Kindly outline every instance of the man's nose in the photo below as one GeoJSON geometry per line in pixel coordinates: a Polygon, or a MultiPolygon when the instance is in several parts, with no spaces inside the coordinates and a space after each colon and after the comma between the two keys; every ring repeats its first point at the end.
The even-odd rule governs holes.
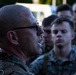
{"type": "Polygon", "coordinates": [[[59,32],[58,30],[57,37],[61,37],[62,34],[60,30],[59,32]]]}
{"type": "Polygon", "coordinates": [[[44,31],[43,33],[43,37],[46,37],[47,35],[44,31]]]}
{"type": "Polygon", "coordinates": [[[43,28],[41,27],[39,27],[38,30],[37,34],[40,35],[44,32],[43,28]]]}

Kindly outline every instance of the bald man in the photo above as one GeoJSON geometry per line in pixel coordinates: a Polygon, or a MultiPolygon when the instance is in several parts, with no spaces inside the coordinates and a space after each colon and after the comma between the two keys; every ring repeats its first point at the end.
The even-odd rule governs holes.
{"type": "Polygon", "coordinates": [[[32,56],[41,54],[42,50],[41,49],[41,41],[40,43],[41,38],[40,40],[41,35],[43,32],[39,25],[37,21],[31,12],[28,8],[20,5],[9,5],[2,7],[0,10],[0,46],[2,50],[0,53],[0,75],[33,75],[33,74],[29,72],[27,65],[26,67],[26,62],[27,58],[31,57],[32,56]]]}

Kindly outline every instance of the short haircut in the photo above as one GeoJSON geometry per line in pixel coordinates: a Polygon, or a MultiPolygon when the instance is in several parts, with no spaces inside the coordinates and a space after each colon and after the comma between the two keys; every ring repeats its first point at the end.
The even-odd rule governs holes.
{"type": "Polygon", "coordinates": [[[73,32],[74,30],[74,25],[72,21],[65,17],[60,17],[56,19],[52,22],[51,27],[55,24],[61,24],[63,22],[68,22],[70,27],[73,32]]]}
{"type": "Polygon", "coordinates": [[[48,16],[48,17],[43,19],[42,24],[44,27],[49,26],[50,26],[50,24],[58,17],[55,15],[52,15],[48,16]]]}
{"type": "Polygon", "coordinates": [[[64,5],[59,5],[56,10],[56,15],[58,12],[65,11],[69,10],[73,16],[73,11],[71,6],[68,4],[62,4],[64,5]]]}

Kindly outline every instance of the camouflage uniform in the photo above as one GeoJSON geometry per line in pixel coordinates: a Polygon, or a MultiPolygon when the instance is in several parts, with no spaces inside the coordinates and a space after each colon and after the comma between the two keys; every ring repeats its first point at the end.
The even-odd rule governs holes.
{"type": "Polygon", "coordinates": [[[0,53],[0,75],[34,75],[32,73],[28,71],[28,67],[16,57],[12,55],[10,55],[6,53],[0,53]]]}
{"type": "Polygon", "coordinates": [[[44,54],[50,52],[50,50],[54,47],[52,45],[50,46],[45,46],[45,44],[42,44],[42,50],[43,50],[42,54],[44,54]]]}
{"type": "Polygon", "coordinates": [[[72,49],[75,49],[76,51],[76,45],[72,45],[72,49]]]}
{"type": "MultiPolygon", "coordinates": [[[[48,59],[49,57],[46,67],[47,65],[47,70],[46,68],[47,71],[45,75],[76,75],[76,51],[73,47],[72,49],[68,56],[63,60],[60,59],[55,56],[54,51],[55,50],[51,50],[48,54],[48,59]]],[[[36,75],[43,75],[41,74],[42,68],[44,57],[44,55],[43,55],[38,58],[32,63],[31,63],[30,67],[30,71],[36,75]]]]}

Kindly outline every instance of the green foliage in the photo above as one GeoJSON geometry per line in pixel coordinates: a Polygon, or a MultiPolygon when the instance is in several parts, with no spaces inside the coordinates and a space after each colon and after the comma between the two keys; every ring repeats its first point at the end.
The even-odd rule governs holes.
{"type": "MultiPolygon", "coordinates": [[[[39,0],[39,3],[42,4],[52,4],[52,1],[54,0],[39,0]]],[[[76,2],[76,0],[67,0],[67,4],[73,5],[74,2],[76,2]]],[[[59,5],[63,3],[63,0],[56,0],[56,5],[59,5]]]]}
{"type": "Polygon", "coordinates": [[[76,1],[76,0],[67,0],[67,3],[71,5],[72,6],[76,1]]]}
{"type": "MultiPolygon", "coordinates": [[[[42,4],[52,4],[52,1],[54,0],[39,0],[39,3],[42,4]]],[[[62,0],[56,0],[56,3],[57,5],[62,4],[62,0]]]]}
{"type": "Polygon", "coordinates": [[[64,0],[56,0],[56,5],[58,5],[62,4],[62,1],[64,0]]]}
{"type": "Polygon", "coordinates": [[[46,4],[52,4],[52,0],[46,0],[46,4]]]}
{"type": "Polygon", "coordinates": [[[46,1],[48,0],[39,0],[39,4],[46,4],[46,1]]]}
{"type": "MultiPolygon", "coordinates": [[[[32,0],[0,0],[0,3],[13,4],[17,2],[26,3],[32,3],[32,0]]],[[[39,4],[52,4],[52,1],[54,0],[39,0],[39,4]]],[[[76,2],[76,0],[67,0],[67,4],[73,5],[74,2],[76,2]]],[[[63,3],[62,1],[64,0],[56,0],[56,5],[59,5],[63,3]]]]}
{"type": "Polygon", "coordinates": [[[39,4],[52,4],[52,0],[39,0],[39,4]]]}

